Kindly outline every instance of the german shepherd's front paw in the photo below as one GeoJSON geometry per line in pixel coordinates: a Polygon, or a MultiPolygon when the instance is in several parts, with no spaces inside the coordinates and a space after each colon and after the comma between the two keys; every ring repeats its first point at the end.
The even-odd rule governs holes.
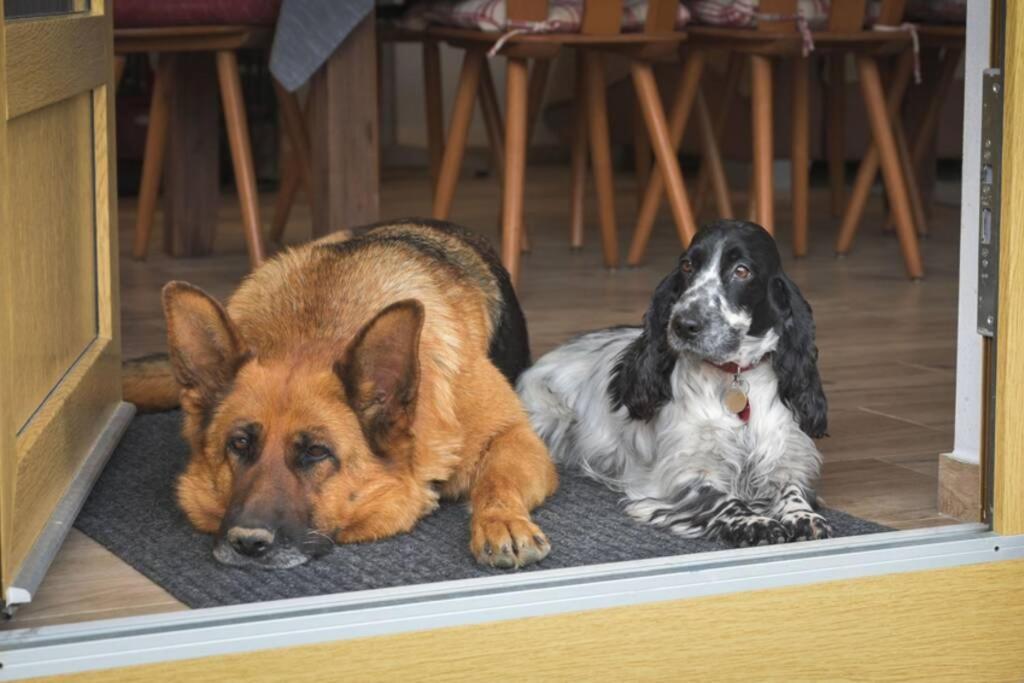
{"type": "Polygon", "coordinates": [[[474,515],[471,524],[471,539],[470,548],[477,561],[482,564],[502,568],[518,568],[542,560],[550,551],[550,544],[542,530],[525,516],[513,516],[507,513],[486,513],[474,515]]]}

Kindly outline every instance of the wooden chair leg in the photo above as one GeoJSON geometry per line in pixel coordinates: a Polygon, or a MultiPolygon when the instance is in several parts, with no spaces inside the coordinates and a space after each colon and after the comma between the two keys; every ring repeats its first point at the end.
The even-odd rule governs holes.
{"type": "Polygon", "coordinates": [[[534,60],[530,72],[528,90],[528,116],[527,139],[528,144],[532,141],[532,137],[536,128],[543,106],[551,64],[551,60],[534,60]]]}
{"type": "Polygon", "coordinates": [[[618,241],[614,197],[614,174],[610,148],[610,136],[608,123],[604,57],[602,53],[588,50],[584,52],[584,63],[587,101],[586,105],[591,159],[598,205],[599,220],[601,231],[605,267],[613,268],[619,265],[618,241]]]}
{"type": "MultiPolygon", "coordinates": [[[[928,235],[927,222],[928,208],[921,194],[921,187],[916,175],[921,172],[924,161],[930,146],[934,144],[935,134],[942,108],[945,103],[956,74],[962,52],[960,50],[949,48],[942,59],[940,75],[936,81],[925,113],[916,129],[912,145],[908,179],[914,179],[913,188],[916,188],[916,200],[919,205],[914,207],[915,217],[919,234],[928,235]],[[919,221],[918,211],[921,215],[919,221]]],[[[893,223],[893,217],[890,213],[889,222],[893,223]]]]}
{"type": "Polygon", "coordinates": [[[898,113],[891,117],[893,134],[906,187],[915,229],[918,235],[927,235],[928,231],[927,220],[922,199],[916,171],[913,166],[910,152],[901,118],[898,113]]]}
{"type": "Polygon", "coordinates": [[[152,97],[150,105],[148,126],[144,152],[132,253],[133,259],[144,260],[147,256],[163,168],[167,140],[170,100],[172,55],[162,55],[154,76],[152,97]]]}
{"type": "Polygon", "coordinates": [[[588,150],[587,144],[588,134],[586,101],[587,97],[583,50],[575,50],[575,97],[573,105],[573,122],[571,150],[570,197],[570,244],[573,249],[582,248],[584,243],[584,205],[588,150]]]}
{"type": "Polygon", "coordinates": [[[715,199],[718,217],[728,219],[733,218],[733,212],[728,184],[720,151],[715,133],[714,126],[702,87],[697,91],[695,104],[699,123],[702,153],[702,169],[706,168],[715,199]]]}
{"type": "Polygon", "coordinates": [[[439,45],[436,41],[427,40],[422,43],[422,52],[424,76],[425,111],[427,143],[430,176],[432,184],[436,188],[444,151],[445,140],[441,69],[439,45]]]}
{"type": "Polygon", "coordinates": [[[923,268],[908,199],[908,192],[891,126],[892,116],[888,111],[877,63],[871,56],[857,55],[857,63],[862,91],[874,140],[877,147],[888,197],[896,219],[896,227],[908,274],[913,280],[923,276],[923,268]]]}
{"type": "Polygon", "coordinates": [[[767,57],[751,54],[752,95],[753,159],[754,196],[757,206],[757,222],[770,233],[774,233],[773,150],[772,75],[772,61],[767,57]]]}
{"type": "MultiPolygon", "coordinates": [[[[877,175],[879,167],[879,157],[877,145],[873,141],[861,160],[849,199],[845,208],[836,243],[836,254],[841,255],[847,254],[851,246],[863,214],[871,187],[877,175]]],[[[888,117],[893,118],[898,111],[911,76],[913,67],[913,55],[909,52],[902,55],[893,76],[887,96],[886,107],[888,117]]]]}
{"type": "Polygon", "coordinates": [[[277,244],[281,242],[292,202],[300,185],[305,189],[312,205],[312,190],[314,185],[311,175],[312,164],[308,134],[305,123],[305,116],[301,108],[296,94],[289,92],[274,79],[274,86],[282,122],[290,145],[290,154],[287,160],[287,175],[283,176],[269,238],[271,243],[277,244]],[[287,207],[281,205],[286,199],[289,203],[287,207]]]}
{"type": "MultiPolygon", "coordinates": [[[[529,148],[532,143],[532,139],[542,108],[551,64],[550,60],[535,60],[530,70],[528,89],[527,140],[527,162],[529,148]]],[[[525,253],[530,251],[530,230],[529,223],[524,220],[522,228],[522,249],[525,253]]]]}
{"type": "Polygon", "coordinates": [[[703,52],[694,52],[685,60],[675,92],[669,120],[666,124],[657,85],[649,65],[634,63],[632,69],[633,80],[645,119],[648,135],[658,164],[652,169],[641,205],[628,256],[628,265],[635,266],[641,263],[651,234],[665,186],[666,166],[669,174],[669,197],[678,235],[682,244],[687,246],[697,230],[679,169],[676,151],[681,143],[688,118],[697,94],[704,63],[703,52]],[[666,125],[665,140],[658,138],[666,125]]]}
{"type": "Polygon", "coordinates": [[[791,156],[791,189],[793,224],[793,256],[800,257],[806,255],[808,246],[809,162],[809,129],[810,125],[809,106],[809,59],[798,56],[793,59],[792,141],[791,156]]]}
{"type": "Polygon", "coordinates": [[[479,86],[481,70],[485,57],[481,50],[466,50],[460,75],[448,133],[434,197],[433,218],[445,220],[449,217],[463,157],[474,105],[479,86]]]}
{"type": "Polygon", "coordinates": [[[250,265],[254,270],[263,262],[265,255],[259,216],[258,196],[249,135],[236,55],[233,50],[217,51],[216,58],[222,103],[231,152],[237,192],[241,208],[242,222],[249,253],[250,265]]]}
{"type": "Polygon", "coordinates": [[[641,204],[649,181],[652,161],[652,152],[644,121],[642,108],[639,98],[635,98],[631,121],[633,137],[634,167],[635,171],[638,209],[641,204]]]}
{"type": "MultiPolygon", "coordinates": [[[[720,149],[723,133],[738,93],[746,60],[739,52],[730,55],[723,85],[713,121],[714,138],[716,149],[720,149]]],[[[705,199],[708,193],[708,185],[711,179],[710,167],[702,160],[694,198],[694,215],[699,216],[703,210],[705,199]]]]}
{"type": "Polygon", "coordinates": [[[528,62],[521,58],[509,58],[506,77],[505,166],[503,182],[502,261],[509,273],[514,286],[518,285],[521,254],[525,170],[527,144],[528,78],[528,62]]]}
{"type": "Polygon", "coordinates": [[[829,80],[827,91],[828,111],[827,134],[827,150],[831,195],[831,211],[834,216],[841,216],[845,199],[845,125],[844,121],[845,111],[845,71],[846,57],[845,53],[835,53],[828,58],[829,80]]]}
{"type": "Polygon", "coordinates": [[[123,77],[126,64],[126,57],[118,54],[114,59],[114,79],[115,93],[118,88],[123,77]]]}
{"type": "MultiPolygon", "coordinates": [[[[642,104],[649,134],[658,164],[658,174],[652,173],[650,187],[657,187],[663,178],[673,216],[684,248],[688,244],[697,230],[676,154],[686,122],[681,118],[672,120],[671,129],[665,117],[652,66],[647,63],[633,62],[631,69],[635,87],[642,104]]],[[[696,94],[695,86],[691,104],[696,94]]],[[[694,79],[699,83],[699,75],[694,79]]]]}
{"type": "MultiPolygon", "coordinates": [[[[499,187],[503,186],[504,164],[504,125],[491,72],[488,64],[485,60],[481,67],[479,94],[480,103],[492,158],[492,165],[499,183],[499,187]]],[[[522,232],[522,251],[529,251],[527,232],[524,224],[522,232]]],[[[502,213],[499,205],[498,215],[500,224],[502,213]]]]}

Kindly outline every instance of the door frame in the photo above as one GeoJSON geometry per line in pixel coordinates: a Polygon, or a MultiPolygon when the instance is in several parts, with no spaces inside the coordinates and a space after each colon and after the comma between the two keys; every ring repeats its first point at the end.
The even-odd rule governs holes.
{"type": "Polygon", "coordinates": [[[271,680],[320,673],[369,679],[404,676],[504,676],[511,672],[537,676],[612,679],[687,675],[725,677],[775,672],[790,678],[893,677],[1003,679],[1024,677],[1024,653],[1018,645],[1024,619],[1024,425],[1015,413],[1024,382],[1024,347],[1024,229],[1024,162],[1024,127],[1011,124],[1024,116],[1024,4],[1007,2],[1004,147],[996,381],[993,526],[967,525],[823,541],[805,545],[757,548],[272,602],[11,632],[0,638],[0,679],[89,671],[84,678],[168,680],[194,675],[271,680]]]}
{"type": "MultiPolygon", "coordinates": [[[[13,413],[8,399],[19,391],[9,373],[0,372],[0,533],[11,548],[16,532],[14,489],[21,463],[48,451],[74,455],[73,469],[60,470],[70,482],[46,520],[34,519],[23,547],[0,558],[0,601],[5,610],[31,600],[100,472],[135,413],[134,407],[120,400],[120,306],[118,270],[118,243],[111,0],[93,0],[89,12],[0,22],[0,159],[7,161],[9,121],[87,93],[91,99],[91,114],[96,300],[96,333],[25,425],[13,413]]],[[[13,305],[0,305],[0,368],[15,368],[14,335],[17,323],[13,305]]],[[[8,222],[16,197],[10,197],[7,185],[0,187],[0,225],[8,222]]],[[[0,293],[11,290],[12,273],[0,267],[0,293]]]]}

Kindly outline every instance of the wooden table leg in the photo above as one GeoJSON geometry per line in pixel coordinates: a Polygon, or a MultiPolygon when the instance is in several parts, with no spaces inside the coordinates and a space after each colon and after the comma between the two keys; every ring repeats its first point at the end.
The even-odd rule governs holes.
{"type": "Polygon", "coordinates": [[[164,193],[164,249],[170,255],[194,257],[211,254],[216,230],[219,195],[219,100],[217,73],[213,53],[184,53],[161,57],[174,61],[169,67],[169,117],[167,128],[166,166],[163,179],[164,193]]]}
{"type": "Polygon", "coordinates": [[[310,96],[310,142],[314,184],[313,193],[312,228],[314,237],[344,228],[349,228],[377,221],[379,214],[379,126],[377,88],[376,39],[374,14],[370,13],[352,32],[322,67],[313,75],[310,96]]]}

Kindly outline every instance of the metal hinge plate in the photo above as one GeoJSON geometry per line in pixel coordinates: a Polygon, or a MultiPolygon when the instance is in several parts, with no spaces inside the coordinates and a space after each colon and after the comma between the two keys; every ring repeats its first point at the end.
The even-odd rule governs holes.
{"type": "Polygon", "coordinates": [[[983,77],[981,162],[979,221],[979,250],[977,326],[979,334],[988,337],[994,337],[996,328],[998,293],[999,241],[1003,96],[1002,72],[998,69],[985,69],[983,77]]]}

